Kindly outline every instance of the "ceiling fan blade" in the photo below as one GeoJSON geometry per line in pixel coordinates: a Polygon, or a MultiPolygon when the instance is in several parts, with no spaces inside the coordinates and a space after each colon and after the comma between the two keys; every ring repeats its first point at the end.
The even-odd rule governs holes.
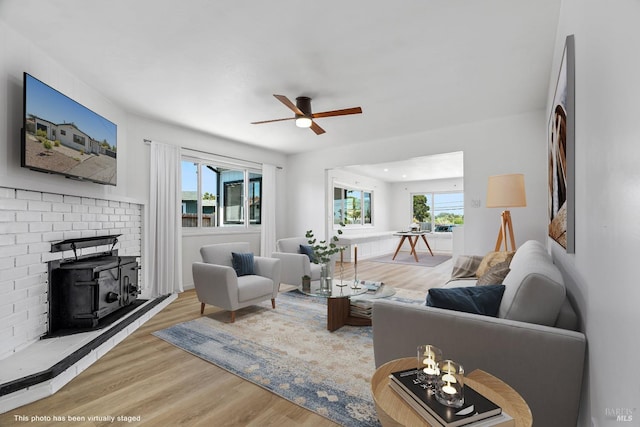
{"type": "Polygon", "coordinates": [[[273,96],[281,102],[296,114],[300,115],[304,115],[304,113],[293,103],[285,96],[283,95],[278,95],[274,94],[273,96]]]}
{"type": "Polygon", "coordinates": [[[319,118],[345,115],[358,114],[362,113],[361,107],[353,107],[355,108],[350,108],[338,110],[329,111],[317,113],[313,113],[312,116],[314,119],[319,118]]]}
{"type": "Polygon", "coordinates": [[[326,132],[324,129],[323,129],[313,121],[310,127],[316,134],[316,135],[320,135],[326,132]]]}
{"type": "Polygon", "coordinates": [[[294,117],[288,117],[290,118],[285,118],[269,120],[253,122],[250,123],[252,124],[261,124],[275,122],[291,120],[293,120],[296,118],[294,117]]]}

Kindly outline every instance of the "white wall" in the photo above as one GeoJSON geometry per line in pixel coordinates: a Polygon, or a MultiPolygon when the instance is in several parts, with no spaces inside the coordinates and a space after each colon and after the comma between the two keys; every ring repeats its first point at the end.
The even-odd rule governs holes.
{"type": "MultiPolygon", "coordinates": [[[[543,110],[522,115],[508,116],[500,119],[458,126],[420,134],[347,146],[337,149],[294,155],[289,159],[287,193],[296,196],[296,209],[290,210],[286,233],[291,236],[303,234],[307,229],[323,230],[325,210],[318,204],[326,190],[325,170],[355,164],[364,164],[403,160],[407,158],[406,153],[410,153],[412,157],[460,151],[464,151],[465,233],[465,249],[467,253],[483,254],[493,249],[500,224],[500,210],[484,208],[487,180],[490,175],[517,172],[525,174],[528,207],[512,209],[512,215],[517,246],[529,238],[544,241],[546,234],[546,120],[543,110]],[[480,201],[480,207],[473,207],[472,200],[480,201]]],[[[395,223],[389,222],[389,227],[394,227],[395,223]]]]}
{"type": "Polygon", "coordinates": [[[566,35],[575,34],[576,82],[576,254],[566,254],[560,246],[549,240],[554,260],[563,269],[578,306],[588,342],[587,364],[580,426],[640,425],[640,362],[640,341],[638,337],[640,290],[635,262],[640,242],[640,170],[637,163],[640,158],[640,83],[640,58],[638,51],[640,44],[640,3],[636,0],[563,0],[555,50],[554,66],[550,76],[549,108],[566,35]],[[616,423],[616,410],[632,416],[632,422],[616,423]]]}

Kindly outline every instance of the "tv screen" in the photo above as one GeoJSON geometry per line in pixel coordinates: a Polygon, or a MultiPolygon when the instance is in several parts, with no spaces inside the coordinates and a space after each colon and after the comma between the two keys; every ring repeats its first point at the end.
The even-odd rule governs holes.
{"type": "Polygon", "coordinates": [[[42,172],[61,174],[71,178],[115,186],[117,174],[117,126],[113,123],[25,72],[24,77],[24,115],[22,146],[22,166],[42,172]]]}

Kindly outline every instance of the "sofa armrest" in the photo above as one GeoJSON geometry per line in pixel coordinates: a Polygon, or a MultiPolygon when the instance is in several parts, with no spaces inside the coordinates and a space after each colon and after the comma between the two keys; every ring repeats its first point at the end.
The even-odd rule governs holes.
{"type": "Polygon", "coordinates": [[[445,357],[460,362],[467,372],[480,368],[505,381],[522,395],[532,411],[535,426],[563,426],[576,425],[577,420],[582,382],[586,340],[582,333],[522,322],[390,301],[375,300],[372,316],[375,362],[377,367],[391,360],[403,357],[415,357],[417,345],[432,344],[442,349],[445,357]]]}
{"type": "Polygon", "coordinates": [[[311,276],[310,264],[309,257],[305,254],[301,254],[281,252],[272,252],[272,257],[280,260],[281,270],[281,282],[286,284],[298,286],[302,285],[302,276],[306,275],[311,276]]]}
{"type": "Polygon", "coordinates": [[[254,257],[254,264],[255,274],[264,277],[271,279],[274,283],[274,289],[273,298],[275,298],[278,292],[281,281],[281,267],[280,269],[281,261],[276,258],[261,257],[257,256],[258,257],[254,257]]]}

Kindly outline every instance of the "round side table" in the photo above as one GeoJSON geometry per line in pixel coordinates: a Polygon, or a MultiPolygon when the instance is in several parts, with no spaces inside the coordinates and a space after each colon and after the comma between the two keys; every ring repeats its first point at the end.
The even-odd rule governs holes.
{"type": "MultiPolygon", "coordinates": [[[[411,368],[416,366],[416,358],[403,358],[388,362],[378,368],[371,379],[371,387],[378,416],[381,423],[384,427],[424,427],[430,425],[419,415],[399,396],[388,386],[389,374],[393,372],[411,368]]],[[[520,394],[503,381],[484,371],[478,369],[465,376],[465,383],[497,404],[514,419],[516,427],[532,427],[532,415],[529,407],[520,394]]]]}

